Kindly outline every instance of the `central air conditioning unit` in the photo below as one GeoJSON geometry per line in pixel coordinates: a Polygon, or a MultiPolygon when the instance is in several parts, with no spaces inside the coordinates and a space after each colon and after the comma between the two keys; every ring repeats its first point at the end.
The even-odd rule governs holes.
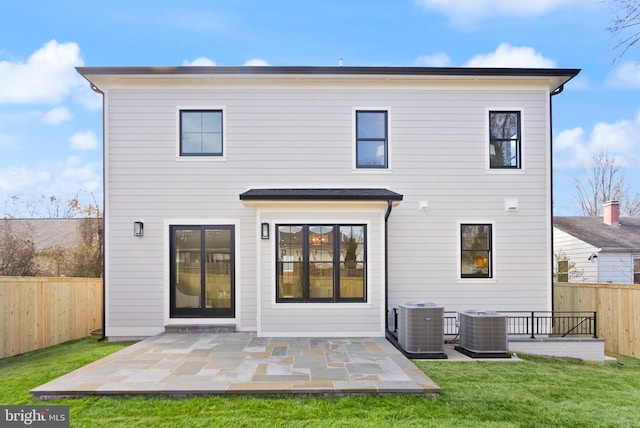
{"type": "Polygon", "coordinates": [[[410,302],[399,306],[398,335],[398,344],[404,351],[414,354],[433,354],[439,357],[446,356],[444,353],[444,307],[435,304],[431,302],[410,302]]]}
{"type": "Polygon", "coordinates": [[[460,344],[455,349],[469,356],[480,358],[505,358],[511,356],[508,352],[508,317],[495,311],[469,310],[458,314],[459,326],[460,344]]]}

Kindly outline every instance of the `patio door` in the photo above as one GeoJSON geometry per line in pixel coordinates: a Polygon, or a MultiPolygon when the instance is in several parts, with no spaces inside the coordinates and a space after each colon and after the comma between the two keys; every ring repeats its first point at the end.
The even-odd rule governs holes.
{"type": "Polygon", "coordinates": [[[171,317],[212,318],[231,318],[235,317],[234,244],[234,226],[226,225],[207,225],[193,226],[170,226],[171,250],[170,313],[171,317]]]}

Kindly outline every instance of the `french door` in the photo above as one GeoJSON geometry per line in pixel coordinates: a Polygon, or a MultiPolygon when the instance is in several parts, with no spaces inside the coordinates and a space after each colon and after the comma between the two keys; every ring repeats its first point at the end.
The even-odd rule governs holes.
{"type": "Polygon", "coordinates": [[[170,227],[171,243],[171,256],[170,313],[171,317],[212,318],[233,318],[235,314],[235,287],[234,274],[235,268],[234,225],[202,225],[196,226],[176,225],[170,227]]]}

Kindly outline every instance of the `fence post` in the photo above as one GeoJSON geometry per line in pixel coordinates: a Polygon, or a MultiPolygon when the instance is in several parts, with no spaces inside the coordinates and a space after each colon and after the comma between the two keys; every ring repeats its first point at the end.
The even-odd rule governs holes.
{"type": "Polygon", "coordinates": [[[593,334],[593,338],[596,339],[597,337],[597,313],[595,310],[593,313],[593,330],[594,328],[593,334]]]}
{"type": "Polygon", "coordinates": [[[535,312],[532,311],[531,314],[531,339],[535,339],[534,330],[535,320],[534,322],[535,312]]]}

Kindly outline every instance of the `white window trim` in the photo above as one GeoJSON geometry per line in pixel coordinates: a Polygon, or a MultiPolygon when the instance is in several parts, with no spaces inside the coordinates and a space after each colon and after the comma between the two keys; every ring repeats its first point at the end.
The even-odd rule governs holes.
{"type": "Polygon", "coordinates": [[[241,220],[232,218],[169,218],[163,220],[163,286],[164,312],[163,317],[165,325],[179,324],[190,325],[206,324],[207,323],[222,324],[226,323],[235,324],[238,331],[242,331],[241,303],[240,298],[242,291],[241,270],[241,220]],[[170,293],[171,277],[170,272],[171,266],[170,237],[170,226],[179,226],[182,225],[225,225],[234,226],[235,232],[235,257],[234,262],[235,270],[234,274],[235,280],[235,318],[172,318],[170,315],[170,293]]]}
{"type": "Polygon", "coordinates": [[[496,283],[497,279],[496,258],[497,260],[496,235],[496,228],[495,221],[489,220],[461,220],[456,222],[456,236],[457,240],[456,247],[456,257],[457,275],[456,282],[463,284],[479,284],[496,283]],[[492,234],[491,235],[491,266],[492,278],[463,278],[461,271],[461,254],[462,250],[461,245],[461,224],[482,224],[491,225],[492,234]]]}
{"type": "Polygon", "coordinates": [[[192,105],[186,106],[182,105],[180,106],[176,106],[175,120],[176,128],[176,161],[214,162],[227,161],[227,155],[227,114],[225,105],[192,105]],[[190,110],[217,110],[222,111],[222,156],[212,156],[208,155],[198,156],[181,156],[180,151],[181,138],[180,131],[180,111],[189,111],[190,110]]]}
{"type": "Polygon", "coordinates": [[[392,171],[392,128],[391,130],[392,115],[391,108],[387,106],[376,107],[372,106],[368,106],[364,107],[352,107],[352,171],[360,174],[365,173],[363,174],[371,173],[375,174],[388,173],[392,171]],[[360,111],[386,111],[387,115],[387,168],[358,168],[357,165],[356,148],[357,142],[356,113],[360,111]]]}
{"type": "Polygon", "coordinates": [[[489,107],[485,109],[485,124],[484,139],[485,143],[483,148],[485,155],[485,169],[487,173],[496,174],[523,174],[526,172],[525,167],[525,140],[525,107],[516,107],[502,106],[500,107],[489,107]],[[490,168],[490,152],[489,148],[490,144],[490,127],[489,116],[490,112],[505,112],[508,111],[520,112],[520,118],[520,168],[515,169],[507,168],[490,168]]]}
{"type": "Polygon", "coordinates": [[[631,282],[633,284],[635,284],[634,280],[635,274],[635,262],[636,260],[640,260],[640,254],[636,253],[632,253],[631,258],[631,269],[632,273],[631,282]]]}

